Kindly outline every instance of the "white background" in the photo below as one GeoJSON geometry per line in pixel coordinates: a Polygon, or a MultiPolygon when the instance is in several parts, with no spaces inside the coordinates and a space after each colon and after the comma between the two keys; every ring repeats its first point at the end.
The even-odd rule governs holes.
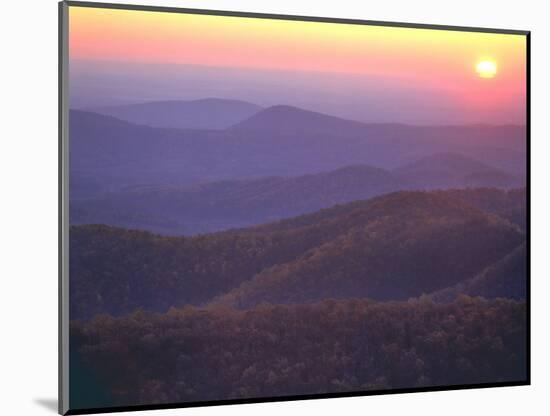
{"type": "MultiPolygon", "coordinates": [[[[0,108],[0,222],[0,283],[1,332],[0,345],[2,394],[0,398],[0,413],[8,415],[54,415],[57,392],[57,0],[2,1],[0,16],[0,108]]],[[[309,1],[305,0],[134,1],[144,4],[349,18],[532,30],[532,370],[532,386],[491,389],[263,404],[148,412],[152,415],[251,416],[260,413],[264,415],[339,414],[358,415],[367,412],[373,415],[413,414],[432,415],[517,415],[525,412],[531,415],[549,414],[550,388],[549,342],[550,294],[547,241],[550,211],[549,180],[549,76],[550,27],[544,1],[466,0],[445,1],[439,0],[366,1],[358,0],[309,1]]]]}

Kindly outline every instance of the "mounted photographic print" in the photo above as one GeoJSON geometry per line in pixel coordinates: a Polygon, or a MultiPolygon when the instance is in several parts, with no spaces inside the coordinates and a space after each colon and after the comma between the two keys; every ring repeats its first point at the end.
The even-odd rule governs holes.
{"type": "Polygon", "coordinates": [[[518,385],[530,383],[529,293],[529,31],[504,30],[76,2],[62,2],[60,12],[60,413],[71,414],[518,385]]]}

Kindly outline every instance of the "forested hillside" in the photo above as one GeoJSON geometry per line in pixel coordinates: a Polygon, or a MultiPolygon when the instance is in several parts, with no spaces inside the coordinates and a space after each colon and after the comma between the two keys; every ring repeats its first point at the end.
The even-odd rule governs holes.
{"type": "Polygon", "coordinates": [[[498,297],[514,299],[525,299],[527,295],[527,256],[526,245],[524,243],[493,264],[489,266],[472,278],[459,283],[456,285],[436,292],[432,295],[432,299],[439,301],[448,301],[454,299],[462,294],[466,294],[472,296],[481,296],[487,298],[494,298],[498,297]]]}
{"type": "Polygon", "coordinates": [[[495,214],[510,221],[519,226],[522,230],[526,230],[527,212],[527,198],[526,187],[504,191],[497,189],[484,188],[472,189],[459,189],[443,191],[447,195],[460,199],[471,205],[487,212],[495,214]]]}
{"type": "Polygon", "coordinates": [[[72,401],[76,407],[85,407],[91,403],[110,405],[147,404],[373,390],[512,381],[525,379],[526,373],[526,304],[509,300],[486,301],[478,298],[461,297],[451,304],[436,304],[425,298],[416,301],[378,303],[366,300],[329,300],[309,305],[265,305],[246,311],[223,308],[198,309],[191,307],[170,310],[166,315],[136,312],[121,318],[99,316],[88,323],[74,322],[71,327],[72,359],[79,364],[70,376],[75,383],[72,401]]]}
{"type": "Polygon", "coordinates": [[[241,307],[250,307],[262,302],[279,303],[298,303],[316,301],[329,297],[344,298],[359,296],[380,300],[394,300],[405,299],[457,284],[498,260],[524,241],[524,235],[518,228],[507,221],[485,213],[443,193],[401,192],[374,199],[363,209],[352,210],[347,216],[339,216],[319,222],[320,226],[332,227],[334,222],[353,221],[353,225],[333,239],[306,251],[295,260],[268,268],[217,300],[241,307]]]}
{"type": "Polygon", "coordinates": [[[245,307],[263,302],[284,303],[317,301],[329,297],[343,298],[360,296],[383,300],[404,299],[444,289],[471,278],[509,253],[524,241],[525,235],[518,226],[503,218],[479,209],[448,193],[439,192],[399,192],[368,200],[338,206],[311,214],[260,226],[195,237],[163,237],[140,231],[125,230],[101,225],[75,226],[71,227],[71,317],[88,318],[98,313],[123,314],[139,308],[162,312],[173,306],[199,305],[214,301],[245,307]]]}

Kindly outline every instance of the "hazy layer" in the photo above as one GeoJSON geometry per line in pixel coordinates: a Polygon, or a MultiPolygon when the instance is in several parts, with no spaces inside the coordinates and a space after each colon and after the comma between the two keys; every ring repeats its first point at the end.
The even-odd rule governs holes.
{"type": "Polygon", "coordinates": [[[128,63],[120,62],[72,60],[70,67],[70,96],[72,108],[88,108],[98,106],[173,99],[190,100],[211,97],[245,100],[262,106],[286,104],[365,122],[397,122],[415,124],[461,124],[477,123],[500,124],[504,123],[521,124],[525,122],[524,97],[518,96],[512,99],[473,103],[460,99],[453,85],[439,86],[411,83],[409,79],[391,78],[380,75],[356,75],[322,72],[286,71],[262,70],[191,65],[128,63]]]}

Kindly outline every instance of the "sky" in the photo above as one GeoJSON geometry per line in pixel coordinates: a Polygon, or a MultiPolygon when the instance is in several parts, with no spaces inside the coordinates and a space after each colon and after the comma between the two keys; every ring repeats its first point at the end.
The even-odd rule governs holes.
{"type": "Polygon", "coordinates": [[[214,97],[247,100],[263,106],[287,104],[367,122],[400,122],[412,124],[525,124],[526,37],[518,35],[296,21],[93,8],[71,6],[69,11],[70,105],[76,108],[167,99],[196,99],[214,97]]]}

